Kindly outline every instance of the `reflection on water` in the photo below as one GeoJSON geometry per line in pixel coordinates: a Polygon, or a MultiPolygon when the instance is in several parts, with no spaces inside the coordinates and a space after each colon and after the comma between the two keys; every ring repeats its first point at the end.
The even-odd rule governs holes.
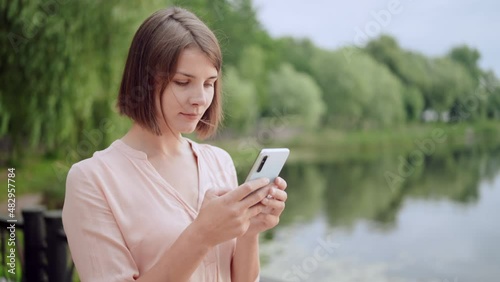
{"type": "Polygon", "coordinates": [[[500,281],[500,243],[500,220],[496,219],[500,212],[500,148],[492,149],[469,148],[456,151],[441,152],[428,156],[396,185],[387,182],[387,172],[393,172],[397,175],[403,161],[398,155],[381,155],[378,159],[367,161],[356,160],[340,163],[300,164],[288,165],[282,173],[289,183],[287,208],[278,227],[267,233],[261,243],[262,269],[264,275],[288,281],[500,281]]]}

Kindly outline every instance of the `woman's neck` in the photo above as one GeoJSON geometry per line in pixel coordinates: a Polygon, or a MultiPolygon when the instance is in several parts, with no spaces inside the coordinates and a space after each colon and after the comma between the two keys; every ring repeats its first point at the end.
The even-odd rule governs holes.
{"type": "Polygon", "coordinates": [[[131,147],[147,154],[148,158],[159,156],[178,156],[184,154],[189,147],[188,142],[183,138],[181,134],[175,134],[168,130],[163,131],[162,135],[158,136],[136,123],[134,123],[126,135],[121,138],[122,141],[131,147]]]}

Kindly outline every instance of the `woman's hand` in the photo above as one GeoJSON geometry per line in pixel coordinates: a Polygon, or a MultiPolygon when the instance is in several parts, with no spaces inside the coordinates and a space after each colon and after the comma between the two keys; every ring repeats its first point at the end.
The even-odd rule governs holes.
{"type": "Polygon", "coordinates": [[[250,220],[250,225],[247,231],[243,236],[254,236],[261,232],[272,228],[276,226],[279,222],[279,218],[285,207],[285,203],[287,199],[287,194],[284,190],[287,188],[287,184],[285,180],[281,177],[277,177],[273,183],[267,185],[269,193],[269,195],[263,199],[254,207],[262,207],[262,211],[250,220]]]}
{"type": "MultiPolygon", "coordinates": [[[[201,242],[207,246],[211,247],[228,240],[241,236],[246,233],[250,225],[251,220],[265,209],[267,205],[259,204],[269,194],[274,194],[270,189],[269,180],[265,178],[255,180],[244,183],[234,190],[217,190],[211,189],[206,192],[200,211],[192,226],[199,235],[201,242]]],[[[268,207],[273,208],[278,206],[274,204],[270,204],[266,201],[268,207]]],[[[276,196],[282,198],[281,194],[278,196],[275,191],[276,196]]]]}

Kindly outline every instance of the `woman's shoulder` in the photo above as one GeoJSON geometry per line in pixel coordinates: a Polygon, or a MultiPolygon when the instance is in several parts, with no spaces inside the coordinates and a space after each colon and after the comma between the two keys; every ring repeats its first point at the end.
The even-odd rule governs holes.
{"type": "Polygon", "coordinates": [[[231,158],[231,157],[227,151],[219,147],[209,144],[201,144],[202,149],[206,151],[219,157],[226,158],[231,158]]]}
{"type": "Polygon", "coordinates": [[[210,144],[202,143],[198,143],[194,141],[188,139],[188,140],[192,145],[196,153],[200,153],[206,156],[214,157],[214,158],[226,160],[231,160],[231,157],[227,151],[219,147],[210,144]]]}
{"type": "Polygon", "coordinates": [[[91,175],[98,174],[103,171],[107,167],[115,165],[113,164],[118,164],[122,161],[123,155],[120,151],[119,146],[119,140],[116,140],[106,148],[102,150],[97,151],[93,153],[92,157],[87,158],[74,163],[70,169],[70,172],[77,173],[75,172],[86,174],[87,176],[91,175]]]}
{"type": "Polygon", "coordinates": [[[198,161],[202,163],[205,171],[209,173],[213,183],[218,183],[218,187],[230,187],[234,188],[238,186],[238,182],[236,174],[236,168],[234,163],[229,153],[223,149],[219,147],[209,144],[199,144],[190,140],[188,140],[191,144],[194,151],[198,157],[198,161]]]}

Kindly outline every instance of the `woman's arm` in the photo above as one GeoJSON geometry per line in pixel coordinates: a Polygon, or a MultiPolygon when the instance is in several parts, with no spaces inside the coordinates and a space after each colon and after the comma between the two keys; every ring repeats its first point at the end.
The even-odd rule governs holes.
{"type": "Polygon", "coordinates": [[[62,216],[64,228],[73,260],[81,281],[109,282],[121,281],[132,282],[139,276],[139,269],[123,238],[121,231],[109,206],[107,200],[92,174],[93,165],[86,162],[73,166],[70,170],[67,177],[65,198],[62,216]]]}
{"type": "Polygon", "coordinates": [[[232,273],[232,280],[237,281],[257,281],[260,271],[259,246],[259,233],[274,227],[279,223],[279,218],[285,207],[285,203],[287,199],[287,195],[285,191],[287,184],[285,180],[278,176],[273,184],[268,185],[272,188],[268,190],[271,197],[262,199],[258,205],[263,207],[263,211],[250,220],[251,223],[246,233],[237,239],[237,244],[231,267],[232,273]]]}
{"type": "Polygon", "coordinates": [[[259,248],[259,239],[258,234],[256,235],[239,237],[237,241],[235,253],[233,257],[231,268],[231,275],[232,281],[249,281],[253,282],[258,280],[260,271],[259,248]]]}
{"type": "MultiPolygon", "coordinates": [[[[142,282],[167,281],[179,282],[188,280],[191,275],[209,250],[216,245],[223,242],[245,234],[250,226],[250,219],[261,212],[265,206],[257,204],[269,194],[269,189],[262,189],[247,197],[246,196],[267,184],[269,180],[260,179],[248,182],[229,192],[223,191],[208,190],[206,194],[199,214],[195,221],[181,234],[174,244],[153,268],[136,281],[142,282]]],[[[255,281],[259,273],[258,256],[258,234],[239,239],[237,245],[241,249],[238,264],[254,263],[250,272],[248,267],[237,267],[242,272],[248,273],[234,279],[234,281],[255,281]],[[255,278],[250,280],[248,272],[253,274],[255,278]],[[244,256],[251,256],[250,259],[244,256]]]]}
{"type": "Polygon", "coordinates": [[[203,234],[196,230],[196,225],[192,224],[188,226],[171,247],[153,267],[147,272],[143,274],[135,281],[142,282],[171,281],[187,281],[199,265],[212,246],[209,246],[203,238],[203,234]]]}

